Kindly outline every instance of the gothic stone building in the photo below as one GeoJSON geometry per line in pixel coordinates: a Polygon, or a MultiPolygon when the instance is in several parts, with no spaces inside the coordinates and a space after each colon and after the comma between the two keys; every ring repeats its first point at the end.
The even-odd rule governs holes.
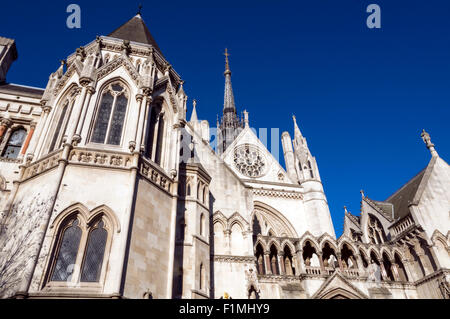
{"type": "Polygon", "coordinates": [[[225,295],[235,298],[448,298],[450,267],[449,248],[450,166],[439,157],[427,133],[421,134],[432,155],[428,166],[384,202],[373,200],[362,194],[360,217],[345,212],[344,234],[336,238],[317,163],[294,118],[294,138],[284,131],[282,139],[286,170],[282,167],[250,128],[248,112],[238,118],[231,83],[231,71],[226,58],[223,116],[217,124],[217,146],[210,144],[210,123],[198,119],[194,104],[189,121],[186,120],[187,98],[180,76],[165,58],[139,14],[107,36],[101,36],[72,53],[49,78],[46,88],[42,89],[7,83],[5,74],[18,55],[14,40],[0,37],[0,296],[4,298],[219,298],[225,295]]]}

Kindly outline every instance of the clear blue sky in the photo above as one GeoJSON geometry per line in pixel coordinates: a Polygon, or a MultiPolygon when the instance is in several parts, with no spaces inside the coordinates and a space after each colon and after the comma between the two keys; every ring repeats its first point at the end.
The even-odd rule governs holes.
{"type": "Polygon", "coordinates": [[[250,123],[252,127],[280,128],[280,132],[287,130],[293,135],[292,114],[296,114],[300,126],[318,163],[337,234],[343,231],[343,206],[347,205],[352,213],[359,214],[360,188],[371,198],[382,201],[427,165],[430,156],[419,135],[423,127],[429,132],[441,157],[450,159],[449,121],[450,115],[450,2],[446,0],[385,0],[233,1],[71,1],[7,1],[2,4],[1,35],[16,39],[19,55],[8,75],[8,82],[41,87],[45,87],[49,74],[58,68],[60,58],[64,59],[78,47],[94,40],[96,35],[106,35],[133,16],[139,3],[143,3],[143,17],[165,56],[186,82],[185,89],[191,100],[196,97],[199,117],[214,125],[217,113],[221,111],[223,103],[224,69],[223,52],[225,47],[229,48],[234,92],[239,112],[246,108],[250,113],[250,123]],[[366,7],[371,3],[379,4],[382,11],[382,28],[374,31],[366,27],[366,7]],[[80,4],[82,12],[81,29],[66,29],[66,6],[71,3],[80,4]]]}

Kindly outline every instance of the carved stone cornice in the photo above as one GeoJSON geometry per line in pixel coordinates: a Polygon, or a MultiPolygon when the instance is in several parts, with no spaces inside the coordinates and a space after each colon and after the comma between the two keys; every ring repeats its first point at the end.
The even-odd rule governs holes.
{"type": "Polygon", "coordinates": [[[264,196],[269,197],[276,197],[292,199],[303,199],[303,197],[301,193],[293,191],[280,190],[274,189],[265,189],[263,188],[259,189],[253,188],[252,191],[254,195],[264,196]]]}
{"type": "Polygon", "coordinates": [[[223,255],[214,255],[213,257],[215,262],[237,263],[247,263],[252,264],[256,262],[256,257],[252,256],[241,256],[223,255]]]}

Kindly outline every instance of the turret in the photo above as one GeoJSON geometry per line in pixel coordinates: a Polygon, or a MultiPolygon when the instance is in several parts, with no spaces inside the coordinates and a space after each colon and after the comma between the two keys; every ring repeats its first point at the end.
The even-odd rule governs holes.
{"type": "Polygon", "coordinates": [[[283,132],[282,137],[282,144],[285,162],[287,172],[292,182],[296,183],[299,181],[295,167],[295,160],[294,153],[292,145],[291,138],[288,132],[283,132]]]}
{"type": "MultiPolygon", "coordinates": [[[[316,236],[320,236],[325,233],[335,237],[335,234],[327,201],[323,188],[316,160],[312,155],[308,147],[306,139],[302,134],[297,124],[296,117],[293,116],[295,136],[293,141],[294,149],[294,166],[297,172],[297,180],[304,189],[304,200],[306,213],[310,231],[316,236]]],[[[288,139],[289,135],[283,134],[282,140],[283,142],[283,148],[285,152],[286,166],[289,175],[293,174],[292,163],[292,157],[290,154],[289,140],[288,139]]]]}

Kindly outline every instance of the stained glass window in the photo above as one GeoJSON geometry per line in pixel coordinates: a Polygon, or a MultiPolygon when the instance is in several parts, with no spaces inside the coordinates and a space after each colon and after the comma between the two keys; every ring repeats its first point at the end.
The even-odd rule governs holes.
{"type": "Polygon", "coordinates": [[[27,133],[25,129],[21,128],[14,131],[13,131],[7,143],[2,156],[6,158],[15,159],[18,157],[18,156],[27,133]]]}
{"type": "Polygon", "coordinates": [[[107,144],[118,145],[120,144],[122,130],[124,123],[125,116],[127,104],[127,99],[123,94],[117,97],[115,108],[113,115],[107,144]]]}
{"type": "Polygon", "coordinates": [[[81,278],[81,282],[98,282],[100,278],[101,269],[103,261],[107,236],[107,231],[102,227],[104,226],[103,221],[100,221],[97,227],[93,230],[90,233],[88,241],[86,255],[83,266],[82,271],[81,278]]]}
{"type": "Polygon", "coordinates": [[[70,281],[73,273],[75,269],[76,259],[80,241],[81,235],[81,230],[78,226],[78,220],[76,219],[70,222],[71,225],[63,231],[62,236],[61,243],[58,251],[57,256],[56,262],[51,279],[53,281],[70,281]]]}
{"type": "Polygon", "coordinates": [[[120,145],[128,101],[125,88],[120,83],[114,83],[106,88],[106,92],[102,96],[97,116],[91,141],[95,143],[105,143],[113,145],[120,145]]]}
{"type": "Polygon", "coordinates": [[[98,112],[93,134],[92,142],[99,143],[104,143],[108,127],[110,114],[113,104],[114,98],[110,92],[103,95],[98,112]]]}

